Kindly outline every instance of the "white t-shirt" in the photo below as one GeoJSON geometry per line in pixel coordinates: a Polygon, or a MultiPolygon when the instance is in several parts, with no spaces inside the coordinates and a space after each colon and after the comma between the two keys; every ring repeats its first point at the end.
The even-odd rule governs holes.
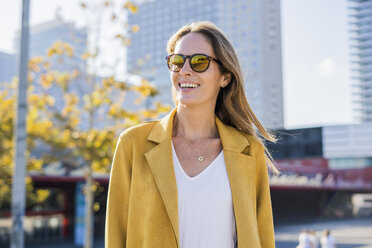
{"type": "Polygon", "coordinates": [[[327,236],[322,236],[321,241],[321,247],[324,248],[334,248],[335,244],[335,238],[334,240],[333,236],[329,235],[330,236],[325,237],[327,236]]]}
{"type": "Polygon", "coordinates": [[[313,248],[318,248],[319,243],[317,237],[315,235],[311,234],[309,235],[311,243],[313,244],[313,248]]]}
{"type": "Polygon", "coordinates": [[[311,248],[311,244],[310,235],[307,233],[302,232],[301,234],[300,232],[299,239],[299,243],[298,247],[301,248],[311,248]]]}
{"type": "Polygon", "coordinates": [[[234,248],[236,241],[236,233],[235,220],[230,186],[225,165],[223,152],[220,153],[211,164],[195,177],[191,177],[186,174],[179,162],[172,143],[173,159],[178,191],[178,206],[179,228],[180,248],[203,248],[207,247],[220,248],[234,248]]]}

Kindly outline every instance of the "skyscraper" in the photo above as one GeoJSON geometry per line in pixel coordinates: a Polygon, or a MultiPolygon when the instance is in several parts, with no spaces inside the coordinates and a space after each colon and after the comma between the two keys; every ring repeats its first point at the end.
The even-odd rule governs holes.
{"type": "Polygon", "coordinates": [[[15,56],[16,55],[5,52],[0,51],[0,83],[3,82],[10,82],[15,75],[16,73],[16,67],[15,56]]]}
{"type": "Polygon", "coordinates": [[[350,30],[351,64],[351,70],[353,89],[353,99],[355,114],[355,118],[359,121],[364,122],[368,122],[372,121],[372,0],[349,0],[348,5],[350,30]]]}
{"type": "MultiPolygon", "coordinates": [[[[86,82],[86,72],[87,62],[81,58],[82,54],[86,52],[87,46],[87,32],[86,28],[77,28],[73,23],[65,22],[59,19],[57,19],[35,25],[30,27],[29,42],[29,59],[40,56],[44,57],[47,61],[51,62],[52,66],[50,70],[57,71],[60,73],[71,73],[75,70],[80,72],[79,77],[75,78],[73,83],[69,85],[69,91],[76,93],[78,97],[82,97],[89,88],[90,87],[86,82]],[[56,42],[64,42],[69,44],[73,49],[73,54],[71,57],[67,56],[60,57],[60,56],[47,57],[48,49],[56,42]]],[[[55,109],[62,110],[65,104],[61,87],[54,85],[48,90],[48,94],[55,98],[55,109]]],[[[15,46],[18,47],[19,41],[19,32],[15,38],[15,46]]],[[[80,125],[83,127],[89,126],[87,121],[82,121],[80,125]]],[[[35,73],[34,80],[37,81],[41,73],[35,73]]],[[[41,91],[39,84],[34,84],[36,91],[41,91]]],[[[82,118],[86,119],[83,113],[82,118]]],[[[14,50],[18,52],[18,48],[14,50]]]]}
{"type": "Polygon", "coordinates": [[[250,104],[264,126],[271,128],[283,128],[284,124],[283,115],[282,70],[281,44],[280,7],[279,0],[216,0],[207,0],[203,1],[191,0],[187,1],[165,0],[155,0],[146,2],[140,5],[138,14],[128,16],[130,25],[138,24],[141,28],[139,32],[133,35],[132,42],[127,51],[127,67],[129,73],[139,73],[153,81],[162,93],[162,101],[170,103],[171,99],[170,89],[171,85],[167,66],[165,60],[167,39],[182,26],[193,21],[210,20],[224,30],[236,49],[239,57],[244,75],[246,93],[250,104]]]}
{"type": "MultiPolygon", "coordinates": [[[[55,19],[50,21],[38,24],[30,27],[29,50],[29,58],[37,56],[46,56],[48,50],[54,43],[58,41],[65,42],[71,45],[74,50],[74,54],[71,58],[65,59],[57,69],[64,70],[70,70],[75,69],[86,70],[86,60],[81,59],[81,55],[86,52],[87,46],[87,30],[84,28],[78,28],[72,23],[65,22],[59,19],[55,19]]],[[[17,34],[15,41],[16,47],[18,47],[19,37],[17,34]]]]}

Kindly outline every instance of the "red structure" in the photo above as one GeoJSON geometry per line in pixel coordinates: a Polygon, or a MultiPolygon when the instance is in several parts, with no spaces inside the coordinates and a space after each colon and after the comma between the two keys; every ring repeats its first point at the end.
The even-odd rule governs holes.
{"type": "Polygon", "coordinates": [[[323,158],[310,158],[308,159],[302,159],[280,160],[276,161],[281,174],[277,176],[275,175],[271,175],[271,186],[272,190],[301,190],[308,189],[306,190],[345,191],[359,193],[365,193],[372,192],[372,164],[371,167],[351,169],[341,169],[333,170],[328,168],[328,160],[323,158]]]}
{"type": "MultiPolygon", "coordinates": [[[[344,206],[349,200],[354,193],[372,193],[372,166],[361,169],[341,169],[335,170],[329,169],[328,160],[323,158],[307,158],[305,159],[287,159],[277,160],[277,165],[281,172],[279,175],[270,174],[270,180],[272,200],[275,222],[279,224],[282,220],[287,221],[288,218],[304,218],[324,215],[330,213],[344,216],[347,211],[344,209],[339,210],[336,206],[344,206]]],[[[40,211],[28,211],[25,216],[39,216],[47,218],[57,216],[62,219],[59,229],[60,235],[63,238],[71,239],[74,234],[75,223],[76,193],[77,184],[84,182],[84,177],[68,176],[53,176],[31,175],[35,189],[48,189],[52,192],[54,204],[52,209],[43,209],[40,211]]],[[[106,207],[106,200],[109,177],[109,176],[94,177],[99,189],[96,193],[95,200],[95,223],[94,234],[95,238],[102,239],[104,236],[104,227],[106,207]]]]}

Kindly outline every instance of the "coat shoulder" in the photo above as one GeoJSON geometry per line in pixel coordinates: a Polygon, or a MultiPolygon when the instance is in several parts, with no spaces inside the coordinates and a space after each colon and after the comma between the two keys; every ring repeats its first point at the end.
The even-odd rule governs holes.
{"type": "Polygon", "coordinates": [[[155,121],[150,121],[137,125],[131,127],[127,129],[120,134],[120,139],[131,140],[135,139],[136,140],[143,139],[143,140],[147,139],[148,136],[155,124],[159,122],[158,120],[153,120],[155,121]]]}

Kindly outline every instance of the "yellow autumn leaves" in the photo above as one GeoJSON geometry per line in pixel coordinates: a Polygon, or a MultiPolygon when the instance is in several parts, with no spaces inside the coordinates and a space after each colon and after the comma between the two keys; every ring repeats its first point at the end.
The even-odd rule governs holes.
{"type": "Polygon", "coordinates": [[[65,42],[59,41],[57,41],[53,43],[53,44],[47,51],[47,56],[50,57],[54,55],[67,55],[65,56],[71,57],[74,55],[74,51],[73,47],[69,44],[65,42]]]}
{"type": "MultiPolygon", "coordinates": [[[[44,165],[57,161],[71,163],[75,166],[90,165],[94,172],[107,173],[109,172],[113,154],[118,134],[128,127],[150,119],[155,119],[161,114],[169,111],[169,107],[155,101],[148,109],[131,110],[124,103],[128,93],[136,95],[135,103],[139,103],[158,94],[157,89],[146,79],[141,80],[139,84],[131,84],[122,80],[118,80],[113,76],[100,78],[88,73],[84,67],[78,66],[59,66],[66,63],[93,61],[98,58],[98,49],[80,53],[74,49],[74,45],[61,41],[55,41],[47,50],[46,55],[34,57],[29,60],[28,89],[28,113],[26,122],[27,138],[27,170],[42,173],[44,165]],[[36,146],[46,152],[37,157],[34,154],[36,146]]],[[[17,80],[1,88],[0,95],[0,208],[9,207],[10,201],[10,190],[14,149],[13,137],[14,127],[15,91],[17,87],[17,80]]],[[[39,203],[48,198],[49,194],[48,190],[38,190],[33,192],[31,181],[27,177],[27,195],[29,202],[39,203]]],[[[141,31],[138,25],[127,26],[122,34],[115,35],[123,45],[131,45],[129,35],[141,31]]],[[[138,6],[131,1],[126,1],[121,5],[122,9],[134,14],[138,13],[138,6]]],[[[103,1],[105,7],[112,6],[112,1],[103,1]]],[[[79,4],[83,8],[87,8],[88,2],[79,4]]],[[[99,204],[93,208],[99,209],[99,204]]]]}
{"type": "MultiPolygon", "coordinates": [[[[108,172],[117,136],[124,128],[141,122],[150,118],[157,118],[159,114],[166,112],[171,108],[155,102],[151,108],[134,111],[129,111],[123,103],[127,92],[132,91],[138,95],[136,102],[138,103],[149,97],[153,97],[158,94],[157,90],[148,80],[144,79],[137,85],[131,85],[125,82],[116,80],[112,75],[98,80],[93,80],[93,85],[87,81],[92,76],[76,70],[62,72],[57,70],[53,61],[54,56],[75,56],[70,45],[57,41],[48,50],[47,57],[40,56],[33,58],[29,61],[30,78],[34,79],[28,85],[28,106],[27,127],[29,150],[31,151],[36,142],[41,142],[50,147],[51,152],[45,160],[29,157],[29,168],[36,170],[41,170],[44,163],[64,159],[73,160],[81,157],[97,171],[108,172]],[[58,157],[58,152],[67,150],[63,157],[58,157]],[[95,125],[102,121],[106,124],[99,127],[95,125]],[[76,89],[81,87],[85,90],[79,93],[76,89]]],[[[0,92],[0,100],[1,108],[5,110],[0,113],[1,120],[0,124],[2,135],[8,134],[8,138],[1,139],[2,154],[0,158],[2,166],[10,166],[13,156],[4,156],[5,152],[11,155],[14,113],[14,98],[15,82],[5,90],[0,92]]]]}

